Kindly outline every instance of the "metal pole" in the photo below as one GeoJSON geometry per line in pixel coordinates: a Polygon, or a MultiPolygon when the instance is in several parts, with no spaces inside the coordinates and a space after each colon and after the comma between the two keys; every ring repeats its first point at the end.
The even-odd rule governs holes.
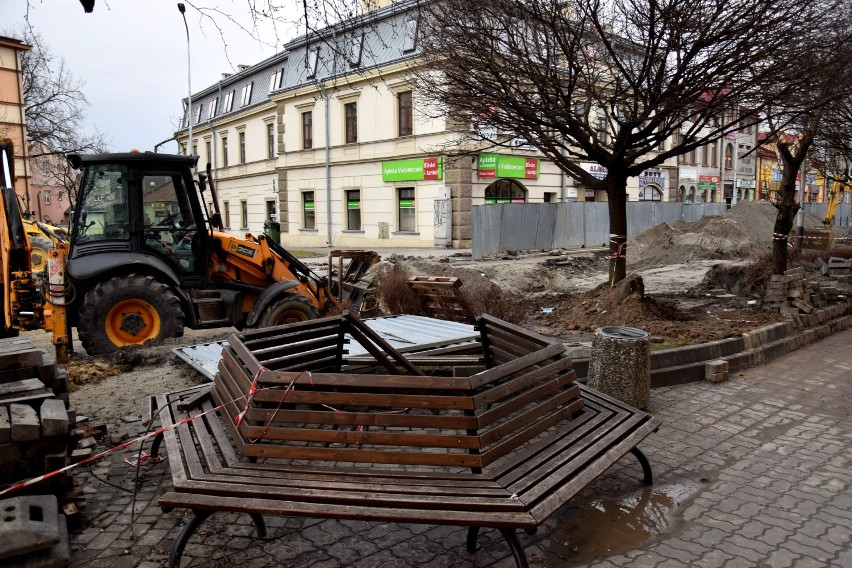
{"type": "MultiPolygon", "coordinates": [[[[328,94],[322,82],[317,82],[324,100],[325,140],[325,167],[326,189],[327,230],[327,246],[332,246],[333,233],[332,228],[331,191],[330,156],[330,126],[329,122],[330,114],[330,103],[328,94]]],[[[344,212],[346,207],[344,202],[344,212]]]]}
{"type": "Polygon", "coordinates": [[[182,15],[186,30],[187,46],[187,60],[188,70],[187,74],[188,92],[187,120],[188,126],[188,139],[186,149],[186,155],[192,155],[192,104],[191,99],[192,95],[191,82],[191,69],[190,46],[190,37],[185,15],[185,7],[183,3],[178,3],[177,6],[179,11],[182,15]]]}

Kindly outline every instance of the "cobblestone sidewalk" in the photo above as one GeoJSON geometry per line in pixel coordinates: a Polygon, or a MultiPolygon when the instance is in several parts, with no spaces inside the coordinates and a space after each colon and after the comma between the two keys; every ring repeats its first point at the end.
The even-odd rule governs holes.
{"type": "MultiPolygon", "coordinates": [[[[852,566],[852,411],[852,330],[847,330],[761,367],[734,374],[727,383],[700,383],[653,390],[651,412],[664,420],[661,428],[641,445],[655,469],[655,487],[641,489],[641,470],[630,455],[601,477],[572,503],[532,535],[520,535],[532,566],[739,567],[852,566]]],[[[477,554],[464,552],[465,528],[277,518],[268,519],[270,539],[253,539],[251,521],[247,517],[219,513],[207,520],[185,549],[183,566],[260,568],[278,566],[309,567],[513,567],[504,539],[495,531],[483,531],[477,554]]],[[[171,546],[184,521],[184,512],[162,513],[155,503],[159,494],[171,485],[167,462],[138,471],[124,462],[125,454],[115,455],[75,475],[88,494],[81,529],[71,536],[72,566],[156,568],[166,565],[171,546]]],[[[144,430],[138,421],[121,427],[134,435],[144,430]]]]}

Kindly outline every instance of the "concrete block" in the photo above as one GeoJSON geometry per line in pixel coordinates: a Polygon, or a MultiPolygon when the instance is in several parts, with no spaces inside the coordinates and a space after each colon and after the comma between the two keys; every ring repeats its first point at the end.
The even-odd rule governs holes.
{"type": "Polygon", "coordinates": [[[795,299],[792,303],[796,308],[800,309],[806,313],[811,313],[813,310],[813,306],[812,306],[803,300],[799,299],[795,299]]]}
{"type": "Polygon", "coordinates": [[[93,453],[92,448],[82,448],[73,450],[71,454],[71,459],[72,463],[78,463],[90,457],[93,453]]]}
{"type": "Polygon", "coordinates": [[[42,436],[67,436],[69,431],[69,422],[67,413],[64,402],[58,399],[47,399],[41,405],[40,412],[42,436]]]}
{"type": "Polygon", "coordinates": [[[68,534],[67,521],[65,515],[58,515],[59,542],[48,548],[30,553],[22,557],[13,557],[8,560],[19,568],[64,568],[70,565],[70,543],[68,534]]]}
{"type": "Polygon", "coordinates": [[[709,373],[705,375],[705,380],[712,383],[720,383],[728,380],[729,372],[727,371],[716,373],[709,373]]]}
{"type": "Polygon", "coordinates": [[[0,558],[6,558],[48,548],[60,542],[57,498],[53,495],[30,495],[3,499],[0,504],[0,558]]]}
{"type": "Polygon", "coordinates": [[[9,442],[11,439],[11,426],[8,408],[0,406],[0,444],[9,442]]]}
{"type": "Polygon", "coordinates": [[[19,444],[13,443],[8,443],[4,444],[0,444],[0,464],[9,464],[18,462],[22,457],[19,444]]]}
{"type": "Polygon", "coordinates": [[[39,439],[41,431],[38,416],[35,411],[31,406],[22,404],[11,404],[9,408],[10,413],[11,431],[11,438],[12,442],[30,441],[39,439]]]}
{"type": "Polygon", "coordinates": [[[713,374],[723,372],[727,372],[729,368],[728,361],[719,359],[720,360],[708,361],[705,366],[705,372],[709,374],[713,374]]]}
{"type": "Polygon", "coordinates": [[[10,395],[19,396],[30,391],[37,391],[44,388],[44,385],[41,380],[34,378],[30,378],[28,379],[15,381],[4,384],[0,384],[0,396],[5,396],[10,395]]]}

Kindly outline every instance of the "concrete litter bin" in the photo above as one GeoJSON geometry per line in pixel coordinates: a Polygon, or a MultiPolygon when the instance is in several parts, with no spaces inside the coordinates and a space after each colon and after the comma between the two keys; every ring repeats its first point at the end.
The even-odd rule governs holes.
{"type": "Polygon", "coordinates": [[[628,327],[605,327],[597,330],[593,340],[587,382],[588,386],[625,403],[643,410],[648,410],[650,399],[650,339],[648,333],[640,329],[628,327]]]}

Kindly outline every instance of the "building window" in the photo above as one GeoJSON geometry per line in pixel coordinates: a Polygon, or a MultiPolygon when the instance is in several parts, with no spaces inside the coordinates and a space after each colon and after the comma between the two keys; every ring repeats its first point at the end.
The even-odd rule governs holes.
{"type": "Polygon", "coordinates": [[[228,201],[223,201],[224,223],[224,228],[230,228],[230,210],[228,201]]]}
{"type": "Polygon", "coordinates": [[[197,143],[193,143],[192,150],[192,155],[197,156],[198,156],[198,148],[197,143]]]}
{"type": "Polygon", "coordinates": [[[60,189],[58,192],[57,198],[58,202],[62,202],[63,200],[63,193],[60,189]]]}
{"type": "Polygon", "coordinates": [[[715,142],[709,145],[709,167],[717,167],[717,146],[715,142]]]}
{"type": "Polygon", "coordinates": [[[267,127],[267,149],[268,159],[271,159],[275,157],[275,137],[274,124],[270,123],[266,125],[267,127]]]}
{"type": "Polygon", "coordinates": [[[350,47],[350,66],[355,67],[359,66],[361,62],[361,56],[363,47],[364,35],[363,33],[359,33],[352,36],[350,47]]]}
{"type": "Polygon", "coordinates": [[[696,165],[697,161],[696,153],[696,149],[693,148],[689,153],[689,164],[694,165],[696,165]]]}
{"type": "Polygon", "coordinates": [[[49,191],[45,191],[44,194],[44,204],[46,205],[50,205],[51,201],[51,195],[49,191]]]}
{"type": "Polygon", "coordinates": [[[266,200],[266,218],[269,220],[277,220],[276,205],[274,200],[266,200]]]}
{"type": "Polygon", "coordinates": [[[352,143],[357,143],[357,103],[351,102],[344,105],[345,123],[345,141],[347,144],[352,143]]]}
{"type": "Polygon", "coordinates": [[[241,229],[248,229],[248,218],[247,201],[243,200],[240,203],[240,220],[241,226],[240,224],[241,229]]]}
{"type": "Polygon", "coordinates": [[[596,118],[595,128],[596,132],[596,138],[598,142],[602,143],[606,143],[607,139],[607,119],[604,114],[599,112],[596,118]]]}
{"type": "Polygon", "coordinates": [[[312,112],[308,111],[301,114],[302,123],[303,149],[312,149],[312,112]]]}
{"type": "Polygon", "coordinates": [[[47,160],[42,160],[41,163],[41,171],[42,175],[47,176],[51,175],[50,174],[50,169],[49,164],[47,160]]]}
{"type": "Polygon", "coordinates": [[[412,91],[407,91],[398,94],[398,114],[399,136],[407,136],[412,135],[413,131],[412,110],[412,91]]]}
{"type": "Polygon", "coordinates": [[[398,230],[402,232],[415,232],[417,229],[416,221],[415,198],[415,188],[398,188],[398,230]]]}
{"type": "Polygon", "coordinates": [[[315,212],[314,195],[313,191],[302,192],[303,228],[312,230],[316,229],[316,221],[315,212]]]}
{"type": "Polygon", "coordinates": [[[416,46],[417,33],[418,23],[416,19],[406,21],[405,27],[405,33],[403,47],[403,54],[415,50],[416,46]]]}
{"type": "Polygon", "coordinates": [[[733,147],[731,144],[727,144],[725,148],[724,162],[724,166],[725,170],[733,170],[733,147]]]}
{"type": "Polygon", "coordinates": [[[223,163],[223,167],[228,167],[228,140],[226,136],[222,136],[222,145],[223,163]]]}
{"type": "Polygon", "coordinates": [[[201,122],[202,112],[203,105],[200,102],[196,108],[195,119],[195,123],[198,124],[201,122]]]}
{"type": "Polygon", "coordinates": [[[319,47],[314,47],[307,50],[306,55],[306,60],[305,62],[307,78],[311,79],[315,78],[317,70],[318,60],[319,47]]]}
{"type": "Polygon", "coordinates": [[[281,82],[284,70],[280,69],[272,73],[270,82],[269,91],[270,92],[280,87],[281,82]]]}
{"type": "Polygon", "coordinates": [[[208,163],[212,163],[212,161],[211,140],[210,142],[209,140],[205,142],[205,146],[207,161],[208,163]]]}
{"type": "Polygon", "coordinates": [[[361,231],[361,218],[360,195],[360,190],[347,190],[345,193],[346,201],[345,206],[346,208],[347,230],[357,231],[361,231]]]}
{"type": "Polygon", "coordinates": [[[226,113],[231,111],[233,107],[233,100],[235,91],[231,90],[225,95],[223,112],[226,113]]]}
{"type": "Polygon", "coordinates": [[[703,147],[702,158],[702,165],[705,167],[709,166],[710,154],[710,149],[712,145],[708,144],[703,147]]]}
{"type": "Polygon", "coordinates": [[[238,134],[239,140],[239,156],[240,164],[246,164],[246,141],[245,132],[241,132],[238,134]]]}
{"type": "Polygon", "coordinates": [[[218,104],[218,97],[215,97],[211,100],[207,116],[208,120],[214,118],[216,115],[218,104]]]}
{"type": "Polygon", "coordinates": [[[241,97],[241,107],[247,106],[251,101],[252,90],[253,86],[253,81],[243,86],[241,97]]]}

